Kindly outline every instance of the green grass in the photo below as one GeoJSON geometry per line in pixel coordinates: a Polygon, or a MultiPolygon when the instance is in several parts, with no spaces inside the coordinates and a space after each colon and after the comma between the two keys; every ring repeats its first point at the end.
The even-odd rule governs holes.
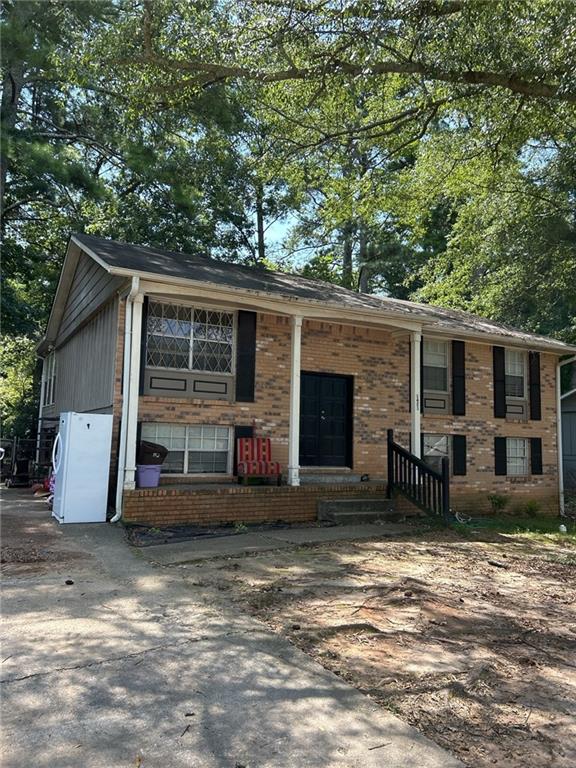
{"type": "Polygon", "coordinates": [[[517,517],[506,515],[497,515],[488,517],[473,519],[470,524],[453,523],[450,527],[459,533],[467,535],[471,532],[481,530],[492,531],[497,533],[537,537],[544,537],[550,541],[576,544],[576,525],[572,522],[563,518],[543,516],[536,516],[517,517]],[[560,533],[559,527],[562,523],[567,529],[567,533],[560,533]]]}

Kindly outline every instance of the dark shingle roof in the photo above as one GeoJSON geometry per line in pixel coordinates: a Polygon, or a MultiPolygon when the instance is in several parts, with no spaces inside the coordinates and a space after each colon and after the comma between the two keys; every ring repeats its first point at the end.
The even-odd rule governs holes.
{"type": "Polygon", "coordinates": [[[450,331],[465,335],[487,334],[526,344],[541,344],[564,353],[576,349],[550,338],[525,332],[463,311],[396,299],[359,293],[331,284],[287,273],[229,263],[204,256],[187,254],[121,242],[84,234],[74,234],[73,240],[111,268],[195,281],[249,292],[254,291],[263,292],[279,299],[295,299],[342,307],[346,309],[380,313],[419,322],[446,332],[450,331]]]}

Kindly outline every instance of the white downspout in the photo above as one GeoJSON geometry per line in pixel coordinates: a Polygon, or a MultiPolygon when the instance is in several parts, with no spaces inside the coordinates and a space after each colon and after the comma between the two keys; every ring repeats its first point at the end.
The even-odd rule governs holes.
{"type": "Polygon", "coordinates": [[[290,395],[288,463],[288,486],[300,486],[299,463],[300,408],[301,355],[302,316],[292,316],[291,354],[290,395]]]}
{"type": "Polygon", "coordinates": [[[138,277],[133,277],[130,291],[126,298],[124,335],[123,362],[122,401],[119,447],[116,494],[115,513],[110,522],[114,523],[119,521],[122,516],[122,505],[126,459],[126,454],[128,427],[128,419],[130,392],[132,337],[133,315],[133,301],[138,294],[140,281],[138,277]]]}
{"type": "Polygon", "coordinates": [[[417,331],[412,331],[410,335],[411,355],[410,359],[411,367],[410,378],[411,390],[410,394],[411,412],[411,431],[412,437],[411,452],[417,457],[421,459],[421,372],[422,334],[417,331]]]}
{"type": "Polygon", "coordinates": [[[41,382],[39,404],[37,424],[36,451],[35,449],[35,461],[36,465],[39,465],[40,444],[41,436],[42,419],[45,384],[45,364],[46,358],[42,356],[42,367],[41,382]]]}
{"type": "Polygon", "coordinates": [[[136,486],[136,451],[140,378],[141,335],[142,325],[143,295],[139,292],[132,300],[131,352],[130,359],[129,394],[127,421],[126,445],[124,475],[124,490],[133,490],[136,486]]]}
{"type": "Polygon", "coordinates": [[[559,503],[560,516],[565,516],[565,503],[564,484],[563,461],[562,428],[561,390],[561,370],[564,365],[576,362],[576,356],[573,356],[563,361],[559,360],[557,365],[556,386],[557,414],[557,445],[558,467],[559,503]]]}

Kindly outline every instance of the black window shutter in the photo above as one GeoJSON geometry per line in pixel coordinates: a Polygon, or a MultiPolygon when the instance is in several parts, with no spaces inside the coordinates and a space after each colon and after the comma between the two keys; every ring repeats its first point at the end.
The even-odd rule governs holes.
{"type": "Polygon", "coordinates": [[[149,303],[147,295],[143,297],[142,313],[141,335],[140,350],[139,395],[144,394],[145,374],[147,351],[147,328],[148,306],[149,303]]]}
{"type": "Polygon", "coordinates": [[[493,346],[493,376],[494,398],[494,416],[497,418],[506,418],[506,399],[505,376],[505,347],[493,346]]]}
{"type": "Polygon", "coordinates": [[[506,437],[494,437],[494,444],[495,468],[495,475],[507,475],[507,462],[506,437]]]}
{"type": "Polygon", "coordinates": [[[530,420],[541,420],[541,395],[540,372],[540,354],[537,352],[529,352],[529,376],[530,420]]]}
{"type": "Polygon", "coordinates": [[[453,339],[452,344],[452,405],[453,415],[465,415],[466,411],[465,372],[465,342],[453,339]]]}
{"type": "Polygon", "coordinates": [[[238,425],[234,427],[234,444],[233,448],[234,452],[233,465],[233,474],[237,476],[237,441],[239,438],[252,437],[254,436],[254,430],[253,426],[249,425],[246,426],[238,425]]]}
{"type": "Polygon", "coordinates": [[[531,469],[531,474],[535,475],[539,475],[543,474],[542,453],[542,442],[541,438],[530,438],[530,445],[531,469]]]}
{"type": "Polygon", "coordinates": [[[467,471],[467,440],[466,435],[452,435],[452,475],[466,475],[467,471]]]}
{"type": "Polygon", "coordinates": [[[142,438],[142,426],[143,422],[138,420],[137,424],[136,439],[136,462],[138,462],[138,455],[140,451],[140,445],[142,438]]]}
{"type": "Polygon", "coordinates": [[[255,392],[256,337],[256,313],[248,311],[238,311],[237,336],[236,379],[236,401],[243,402],[254,402],[255,392]]]}

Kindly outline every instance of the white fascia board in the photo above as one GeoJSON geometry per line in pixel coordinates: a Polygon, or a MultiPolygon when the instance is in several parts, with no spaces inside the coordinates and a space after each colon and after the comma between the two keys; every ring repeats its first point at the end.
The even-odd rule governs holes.
{"type": "Polygon", "coordinates": [[[165,275],[160,277],[148,272],[108,266],[107,270],[112,274],[127,277],[137,276],[141,278],[144,293],[167,293],[167,286],[173,286],[172,294],[186,296],[193,287],[198,295],[217,300],[248,304],[251,296],[253,305],[257,303],[275,313],[287,315],[302,315],[311,319],[324,319],[336,322],[356,321],[377,326],[391,326],[397,329],[414,330],[454,339],[471,340],[490,345],[514,346],[561,355],[576,351],[576,346],[554,341],[533,340],[488,333],[480,331],[465,331],[430,325],[430,319],[426,317],[411,320],[392,312],[378,309],[358,309],[344,308],[338,303],[315,301],[294,297],[271,298],[268,292],[249,289],[231,288],[196,280],[165,275]],[[334,321],[334,309],[338,319],[334,321]]]}
{"type": "MultiPolygon", "coordinates": [[[[70,239],[76,245],[96,262],[100,266],[104,269],[109,273],[114,274],[115,272],[115,268],[110,266],[109,264],[102,259],[91,249],[79,240],[77,238],[75,235],[72,235],[70,239]]],[[[133,272],[129,270],[123,270],[123,273],[128,276],[132,276],[133,272]]]]}
{"type": "Polygon", "coordinates": [[[60,274],[45,332],[36,349],[39,355],[43,357],[45,353],[44,346],[54,340],[61,321],[68,293],[70,289],[74,275],[80,256],[80,247],[76,241],[74,241],[75,249],[71,248],[73,237],[68,242],[67,249],[63,265],[60,274]]]}

